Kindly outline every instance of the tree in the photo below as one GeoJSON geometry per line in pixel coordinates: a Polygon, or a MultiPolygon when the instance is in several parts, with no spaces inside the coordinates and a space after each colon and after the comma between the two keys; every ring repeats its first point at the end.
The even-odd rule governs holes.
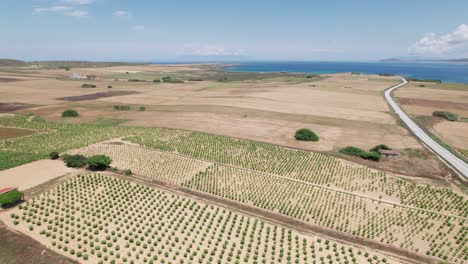
{"type": "Polygon", "coordinates": [[[100,171],[104,170],[108,168],[112,161],[112,159],[107,156],[103,155],[96,155],[89,158],[88,158],[87,162],[90,170],[96,171],[100,171]]]}
{"type": "Polygon", "coordinates": [[[49,156],[50,158],[54,160],[59,158],[59,153],[55,151],[54,151],[50,153],[49,156]]]}
{"type": "Polygon", "coordinates": [[[377,145],[371,149],[369,150],[372,152],[380,153],[378,152],[381,150],[390,150],[392,149],[388,146],[384,144],[381,144],[377,145]]]}
{"type": "Polygon", "coordinates": [[[17,190],[13,190],[6,193],[0,195],[0,206],[3,206],[13,204],[21,200],[24,195],[24,193],[17,190]]]}
{"type": "Polygon", "coordinates": [[[75,168],[78,167],[82,167],[86,165],[87,163],[87,158],[82,155],[74,155],[64,154],[66,155],[62,155],[62,158],[66,165],[66,166],[75,168]]]}
{"type": "Polygon", "coordinates": [[[78,112],[72,109],[68,109],[68,110],[63,111],[62,116],[62,118],[67,117],[77,117],[80,115],[77,113],[78,112]]]}
{"type": "Polygon", "coordinates": [[[296,140],[307,141],[315,141],[313,142],[319,141],[319,137],[312,131],[306,128],[303,128],[296,131],[295,136],[296,140]]]}

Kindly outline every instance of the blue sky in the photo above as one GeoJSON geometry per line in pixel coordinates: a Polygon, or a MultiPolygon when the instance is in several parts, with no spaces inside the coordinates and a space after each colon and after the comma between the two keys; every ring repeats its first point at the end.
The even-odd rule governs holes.
{"type": "Polygon", "coordinates": [[[1,0],[0,5],[0,58],[15,58],[27,60],[119,60],[146,61],[201,60],[374,60],[389,57],[411,55],[429,57],[468,57],[468,0],[405,0],[380,1],[376,0],[283,1],[269,0],[256,0],[216,1],[212,0],[184,1],[177,0],[165,1],[142,0],[138,1],[107,0],[1,0]]]}

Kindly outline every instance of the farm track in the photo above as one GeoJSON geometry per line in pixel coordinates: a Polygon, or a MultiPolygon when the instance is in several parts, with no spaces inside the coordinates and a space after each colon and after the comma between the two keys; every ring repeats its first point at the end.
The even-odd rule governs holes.
{"type": "MultiPolygon", "coordinates": [[[[399,260],[403,263],[439,263],[439,259],[418,254],[412,251],[390,245],[372,240],[355,236],[329,228],[314,224],[307,223],[302,221],[285,215],[246,204],[199,191],[178,185],[156,180],[151,180],[142,175],[135,175],[135,177],[129,177],[119,173],[118,177],[144,184],[164,190],[175,194],[184,196],[207,203],[222,207],[231,210],[250,216],[255,217],[270,223],[292,229],[307,235],[316,235],[318,234],[344,244],[364,247],[387,255],[399,260]]],[[[109,174],[116,176],[113,172],[109,174]]]]}
{"type": "Polygon", "coordinates": [[[220,165],[227,167],[243,170],[271,177],[279,178],[285,180],[315,187],[323,189],[332,192],[337,192],[361,198],[370,200],[382,204],[386,204],[392,206],[396,206],[408,209],[426,212],[465,220],[468,220],[468,218],[461,216],[449,214],[439,213],[441,212],[411,206],[405,205],[398,203],[381,199],[377,199],[372,197],[343,190],[329,187],[309,182],[278,175],[249,169],[237,166],[227,164],[204,159],[195,158],[190,156],[177,153],[163,151],[146,147],[133,143],[129,143],[119,138],[118,140],[127,144],[137,147],[161,153],[173,155],[190,159],[197,161],[202,161],[220,165]]]}

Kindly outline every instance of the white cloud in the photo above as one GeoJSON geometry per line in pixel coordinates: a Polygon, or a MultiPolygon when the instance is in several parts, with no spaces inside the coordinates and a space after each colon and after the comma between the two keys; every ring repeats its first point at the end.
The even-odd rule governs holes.
{"type": "Polygon", "coordinates": [[[58,12],[69,11],[73,9],[72,7],[66,6],[53,6],[49,7],[34,7],[33,9],[34,13],[52,12],[58,12]]]}
{"type": "Polygon", "coordinates": [[[141,25],[137,25],[132,28],[134,31],[144,31],[146,29],[145,26],[141,25]]]}
{"type": "Polygon", "coordinates": [[[97,1],[95,0],[61,0],[61,2],[63,2],[74,5],[84,5],[91,4],[97,1]]]}
{"type": "Polygon", "coordinates": [[[119,11],[115,11],[113,14],[114,16],[119,17],[124,17],[129,16],[129,13],[127,11],[121,10],[117,10],[119,11]]]}
{"type": "Polygon", "coordinates": [[[178,53],[178,54],[185,55],[208,56],[244,56],[245,54],[244,50],[239,49],[229,48],[222,45],[218,45],[204,44],[203,45],[197,44],[187,44],[183,46],[183,47],[178,53]]]}
{"type": "Polygon", "coordinates": [[[447,54],[447,53],[460,51],[468,48],[468,25],[464,24],[460,24],[453,32],[443,35],[438,35],[434,33],[428,33],[424,35],[421,39],[411,46],[407,51],[411,54],[431,54],[436,55],[447,54]]]}
{"type": "Polygon", "coordinates": [[[81,18],[85,18],[88,17],[89,14],[88,11],[80,10],[74,10],[70,12],[66,12],[65,15],[75,17],[81,18]]]}

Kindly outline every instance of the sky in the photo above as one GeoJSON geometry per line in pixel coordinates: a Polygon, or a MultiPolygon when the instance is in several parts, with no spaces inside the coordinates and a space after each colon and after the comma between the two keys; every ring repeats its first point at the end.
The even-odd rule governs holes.
{"type": "Polygon", "coordinates": [[[10,58],[26,60],[88,60],[161,62],[166,61],[305,60],[355,61],[377,60],[390,57],[468,58],[468,0],[394,0],[390,1],[376,0],[347,0],[309,1],[249,0],[221,1],[217,0],[171,0],[165,1],[147,0],[0,0],[0,58],[10,58]]]}

